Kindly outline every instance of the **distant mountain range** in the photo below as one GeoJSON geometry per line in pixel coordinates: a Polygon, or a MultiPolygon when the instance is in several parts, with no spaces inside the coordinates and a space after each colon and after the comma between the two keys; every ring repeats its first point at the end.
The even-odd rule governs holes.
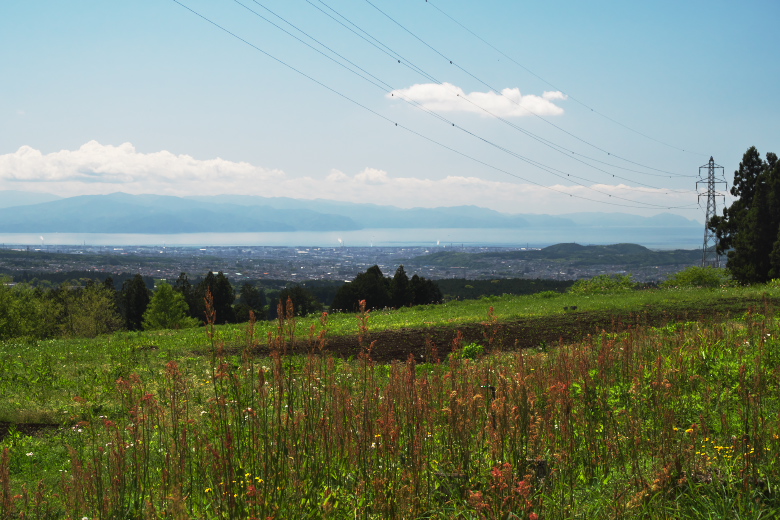
{"type": "Polygon", "coordinates": [[[161,234],[220,232],[344,231],[381,228],[503,228],[520,229],[596,227],[702,227],[700,223],[677,215],[665,213],[649,217],[620,213],[577,213],[558,215],[507,214],[475,206],[406,209],[372,204],[358,204],[317,199],[309,200],[232,195],[182,197],[117,193],[106,195],[90,195],[62,198],[47,194],[13,191],[0,191],[0,233],[128,233],[161,234]]]}
{"type": "Polygon", "coordinates": [[[19,191],[15,190],[0,190],[0,208],[4,208],[21,206],[48,202],[61,199],[61,197],[47,193],[19,191]]]}

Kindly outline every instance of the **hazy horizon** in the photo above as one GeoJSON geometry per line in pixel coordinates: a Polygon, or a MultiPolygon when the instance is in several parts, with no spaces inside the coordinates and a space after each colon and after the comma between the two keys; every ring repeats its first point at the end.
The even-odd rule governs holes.
{"type": "Polygon", "coordinates": [[[558,3],[401,1],[380,3],[340,0],[326,4],[279,2],[247,5],[200,0],[115,2],[43,0],[7,3],[0,18],[0,49],[6,80],[0,108],[0,188],[47,192],[65,196],[122,192],[178,195],[235,194],[313,198],[413,207],[476,205],[507,213],[535,214],[617,211],[639,215],[669,212],[702,221],[705,216],[696,191],[699,169],[711,156],[724,167],[727,182],[750,145],[765,155],[780,141],[779,71],[773,66],[776,48],[774,21],[780,17],[780,2],[751,0],[739,3],[632,3],[563,1],[558,3]]]}

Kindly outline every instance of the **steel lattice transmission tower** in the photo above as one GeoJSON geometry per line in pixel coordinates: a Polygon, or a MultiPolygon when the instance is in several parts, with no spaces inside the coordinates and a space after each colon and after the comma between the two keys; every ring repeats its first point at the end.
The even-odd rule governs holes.
{"type": "Polygon", "coordinates": [[[704,236],[702,262],[702,267],[720,267],[719,256],[716,250],[717,241],[714,233],[709,229],[708,224],[711,219],[717,215],[716,200],[717,197],[722,197],[725,205],[725,196],[716,190],[716,185],[721,184],[726,184],[724,173],[724,168],[714,163],[713,157],[711,157],[708,163],[699,167],[699,179],[696,184],[700,203],[702,197],[706,197],[707,201],[704,236]],[[716,179],[716,170],[720,169],[720,178],[724,180],[716,179]],[[706,185],[706,191],[700,191],[700,185],[706,185]],[[706,169],[706,175],[702,172],[706,169]]]}

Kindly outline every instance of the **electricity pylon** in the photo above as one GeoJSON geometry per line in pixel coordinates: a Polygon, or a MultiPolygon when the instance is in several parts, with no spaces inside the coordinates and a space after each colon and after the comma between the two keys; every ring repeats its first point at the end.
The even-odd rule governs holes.
{"type": "Polygon", "coordinates": [[[711,157],[708,163],[699,167],[699,179],[696,184],[700,202],[702,197],[706,196],[707,200],[705,224],[703,248],[702,261],[702,267],[720,267],[719,256],[716,250],[717,240],[714,232],[709,229],[708,224],[712,218],[716,216],[717,212],[716,207],[716,198],[721,197],[725,200],[725,196],[717,192],[716,185],[721,184],[726,184],[724,173],[724,168],[714,163],[713,157],[711,157]],[[721,169],[720,176],[724,180],[717,180],[715,170],[721,169]],[[699,191],[699,184],[706,184],[706,192],[699,191]],[[706,178],[703,175],[703,169],[707,169],[706,178]]]}

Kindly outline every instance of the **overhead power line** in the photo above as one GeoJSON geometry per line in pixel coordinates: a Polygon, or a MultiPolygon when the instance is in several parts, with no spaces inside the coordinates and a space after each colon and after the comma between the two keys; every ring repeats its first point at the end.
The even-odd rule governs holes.
{"type": "Polygon", "coordinates": [[[542,121],[551,126],[577,140],[601,152],[634,165],[680,177],[694,177],[690,175],[683,175],[652,167],[631,160],[627,158],[609,151],[583,138],[582,138],[523,106],[518,102],[504,95],[501,91],[461,66],[453,60],[442,53],[377,6],[369,0],[363,0],[391,21],[442,58],[472,78],[490,89],[542,121]]]}
{"type": "Polygon", "coordinates": [[[502,55],[513,63],[549,86],[565,94],[571,100],[603,118],[617,125],[638,135],[660,144],[679,151],[700,156],[707,156],[705,154],[688,150],[666,142],[651,136],[619,121],[601,112],[570,94],[534,72],[486,40],[462,23],[434,4],[432,0],[425,0],[426,3],[438,11],[457,25],[492,49],[502,55]]]}
{"type": "MultiPolygon", "coordinates": [[[[600,200],[573,194],[542,184],[486,162],[429,137],[404,125],[394,121],[365,105],[331,87],[283,60],[273,55],[230,30],[184,4],[178,0],[171,0],[208,23],[266,56],[276,62],[306,78],[329,91],[391,124],[421,138],[470,160],[533,185],[577,199],[615,206],[647,209],[651,208],[660,209],[695,209],[692,205],[680,206],[662,205],[636,201],[596,190],[592,190],[612,198],[632,203],[630,204],[600,200]]],[[[519,155],[520,159],[554,175],[554,170],[541,164],[519,155]]],[[[493,146],[498,146],[452,123],[453,126],[493,146]]],[[[586,186],[582,186],[589,189],[593,189],[586,186]]],[[[513,154],[510,150],[506,152],[513,154]]]]}
{"type": "MultiPolygon", "coordinates": [[[[252,0],[252,2],[322,47],[351,65],[360,72],[352,69],[303,40],[249,7],[238,0],[233,1],[255,15],[316,52],[384,91],[382,85],[394,91],[393,87],[376,76],[370,73],[297,26],[256,0],[252,0]]],[[[464,100],[506,124],[558,152],[589,167],[618,179],[634,183],[644,187],[676,193],[685,193],[691,190],[671,190],[635,181],[625,177],[613,174],[601,168],[592,165],[577,157],[570,157],[567,152],[575,153],[536,135],[493,113],[470,100],[464,100]]],[[[514,157],[534,165],[545,166],[550,171],[558,172],[561,178],[565,175],[570,178],[565,180],[578,179],[586,182],[595,183],[599,182],[582,176],[574,175],[544,165],[498,145],[489,140],[480,137],[474,133],[466,130],[443,116],[423,106],[417,101],[398,96],[404,101],[410,104],[449,125],[458,127],[470,135],[514,157]]],[[[574,183],[603,194],[605,193],[580,183],[574,183]]],[[[640,191],[633,188],[627,188],[628,191],[640,191]]]]}
{"type": "MultiPolygon", "coordinates": [[[[447,84],[421,68],[376,38],[327,4],[322,0],[317,1],[342,20],[338,19],[315,4],[310,0],[304,0],[309,4],[348,30],[398,62],[417,72],[430,81],[443,85],[447,84]]],[[[460,98],[491,116],[500,120],[507,125],[531,138],[548,146],[565,155],[580,157],[607,166],[643,175],[667,178],[679,177],[688,178],[692,175],[679,174],[643,165],[639,163],[632,163],[639,166],[653,170],[660,173],[647,172],[613,164],[577,152],[564,146],[553,142],[523,128],[516,124],[504,119],[467,98],[460,98]]],[[[628,178],[612,174],[581,160],[575,159],[583,164],[617,178],[648,187],[655,187],[628,178]]],[[[419,103],[413,103],[419,107],[419,103]]],[[[405,101],[412,103],[409,99],[405,101]]],[[[609,156],[611,152],[606,152],[609,156]]],[[[684,190],[688,192],[693,190],[684,190]]]]}

